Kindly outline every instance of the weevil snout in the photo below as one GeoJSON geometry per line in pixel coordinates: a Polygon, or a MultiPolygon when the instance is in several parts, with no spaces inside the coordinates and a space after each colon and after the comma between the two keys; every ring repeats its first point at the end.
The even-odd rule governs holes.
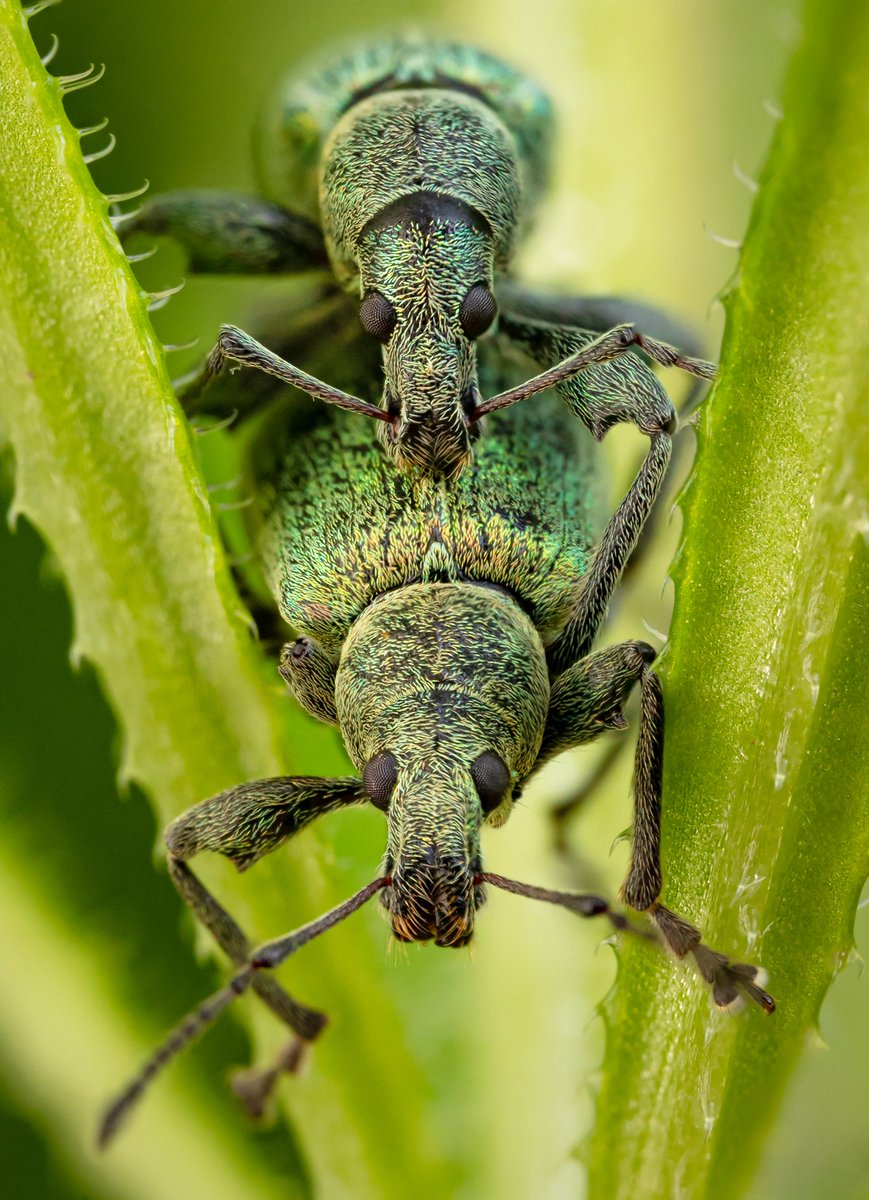
{"type": "Polygon", "coordinates": [[[438,947],[461,947],[469,942],[473,933],[475,911],[482,901],[482,889],[474,883],[479,878],[480,864],[478,856],[445,856],[433,842],[414,855],[405,857],[398,865],[388,863],[387,873],[393,882],[382,894],[381,901],[389,913],[393,932],[397,940],[404,942],[434,940],[438,947]]]}
{"type": "Polygon", "coordinates": [[[421,192],[403,197],[370,221],[359,243],[359,266],[362,295],[359,318],[364,329],[383,345],[384,403],[394,422],[379,432],[388,453],[399,465],[455,474],[471,460],[471,441],[478,431],[467,420],[477,401],[477,366],[475,341],[490,329],[498,311],[493,293],[494,255],[492,233],[487,221],[471,207],[445,193],[421,192]]]}
{"type": "Polygon", "coordinates": [[[439,471],[448,476],[456,475],[470,462],[472,455],[472,440],[477,434],[476,427],[468,425],[462,397],[469,389],[453,389],[452,393],[431,397],[417,389],[413,392],[407,391],[402,398],[396,398],[393,392],[387,391],[387,405],[394,413],[392,424],[378,431],[390,456],[403,469],[418,467],[424,469],[437,461],[439,471]]]}

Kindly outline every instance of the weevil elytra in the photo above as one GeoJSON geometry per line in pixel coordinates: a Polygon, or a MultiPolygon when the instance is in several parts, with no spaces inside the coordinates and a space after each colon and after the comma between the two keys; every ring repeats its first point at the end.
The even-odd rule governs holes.
{"type": "Polygon", "coordinates": [[[262,171],[267,200],[217,193],[176,193],[148,202],[126,230],[170,234],[187,248],[194,271],[311,274],[312,290],[272,351],[243,331],[224,326],[217,347],[183,394],[189,411],[258,413],[252,455],[252,531],[282,619],[299,635],[282,652],[279,670],[304,710],[338,727],[359,777],[270,779],[240,784],[189,809],[166,830],[170,873],[181,894],[238,970],[229,984],[191,1015],[108,1110],[99,1137],[105,1143],[156,1072],[237,995],[250,988],[293,1030],[294,1039],[273,1069],[248,1076],[245,1099],[257,1111],[280,1070],[293,1070],[301,1045],[318,1037],[326,1017],[293,1001],[269,970],[379,892],[397,939],[463,947],[470,939],[487,883],[609,920],[616,928],[649,936],[599,897],[550,892],[483,871],[480,826],[505,821],[524,783],[554,755],[626,725],[621,706],[636,684],[641,694],[631,865],[621,896],[629,907],[648,914],[656,938],[678,957],[693,956],[718,1006],[731,1007],[743,994],[772,1012],[759,969],[707,948],[695,926],[661,904],[660,827],[664,707],[651,646],[637,640],[593,651],[608,603],[654,503],[670,459],[675,410],[647,360],[709,378],[711,367],[635,330],[632,321],[666,332],[666,318],[623,300],[535,295],[508,277],[512,251],[545,176],[551,120],[547,99],[534,84],[496,60],[468,47],[398,38],[363,49],[283,90],[267,121],[269,154],[262,171]],[[324,812],[371,803],[387,815],[387,845],[382,874],[359,893],[318,920],[255,951],[235,921],[197,879],[188,862],[202,850],[217,851],[244,870],[324,812]],[[595,538],[591,492],[593,441],[624,420],[650,437],[648,454],[621,505],[595,538]],[[299,407],[287,393],[287,382],[329,404],[299,407]],[[545,369],[529,380],[520,373],[523,355],[545,369]],[[219,372],[226,360],[260,371],[219,372]],[[320,382],[322,363],[338,382],[320,382]]]}

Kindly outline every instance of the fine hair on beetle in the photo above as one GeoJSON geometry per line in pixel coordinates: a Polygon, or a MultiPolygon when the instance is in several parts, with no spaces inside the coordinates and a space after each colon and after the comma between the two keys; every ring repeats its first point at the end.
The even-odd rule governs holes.
{"type": "Polygon", "coordinates": [[[664,696],[651,645],[636,639],[598,646],[615,588],[642,548],[671,463],[679,416],[655,369],[677,368],[699,384],[715,377],[689,330],[656,309],[621,297],[551,295],[515,279],[511,263],[547,177],[553,115],[544,92],[520,72],[475,48],[419,36],[381,39],[284,85],[265,115],[259,152],[259,195],[183,190],[150,200],[122,226],[124,240],[144,233],[175,238],[196,273],[298,276],[299,292],[276,327],[256,335],[225,325],[203,367],[182,383],[180,398],[187,414],[252,421],[245,462],[253,502],[243,511],[251,546],[275,605],[257,619],[265,639],[281,644],[278,671],[303,712],[338,729],[355,774],[332,778],[285,776],[239,783],[179,814],[165,832],[168,872],[179,894],[230,961],[229,983],[187,1016],[106,1110],[98,1141],[107,1144],[156,1074],[240,995],[251,991],[291,1033],[272,1065],[238,1076],[233,1086],[250,1114],[261,1114],[280,1077],[294,1072],[327,1023],[326,1014],[297,1002],[275,978],[274,968],[378,895],[396,939],[457,948],[469,943],[487,886],[556,905],[583,917],[602,917],[615,932],[654,941],[676,959],[693,962],[716,1008],[732,1012],[747,999],[771,1014],[763,969],[705,945],[700,927],[662,903],[664,696]],[[639,694],[630,865],[619,898],[642,926],[601,898],[524,884],[483,869],[481,831],[509,820],[521,791],[553,757],[627,728],[624,705],[639,694]],[[318,919],[257,947],[190,866],[197,854],[217,852],[244,871],[323,815],[368,804],[386,815],[386,845],[379,876],[318,919]],[[599,512],[600,441],[618,423],[628,423],[648,439],[645,455],[615,512],[599,512]],[[325,403],[303,404],[298,391],[325,403]]]}

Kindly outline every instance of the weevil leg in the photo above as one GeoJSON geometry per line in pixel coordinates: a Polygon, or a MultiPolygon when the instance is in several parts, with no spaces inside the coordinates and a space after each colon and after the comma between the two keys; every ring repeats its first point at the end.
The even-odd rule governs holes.
{"type": "Polygon", "coordinates": [[[668,949],[679,959],[691,954],[705,980],[711,985],[713,1001],[723,1009],[733,1008],[745,995],[770,1013],[776,1005],[771,996],[761,988],[765,978],[761,968],[745,963],[735,962],[701,942],[701,932],[683,917],[662,905],[659,898],[662,885],[660,854],[661,795],[664,734],[664,707],[660,680],[647,664],[641,673],[641,716],[633,783],[635,814],[630,868],[621,895],[626,903],[639,911],[647,912],[668,949]]]}
{"type": "Polygon", "coordinates": [[[335,685],[336,665],[317,642],[308,637],[300,637],[294,642],[285,644],[280,656],[279,671],[299,704],[312,716],[326,723],[338,725],[335,697],[335,685]]]}
{"type": "Polygon", "coordinates": [[[633,786],[635,808],[630,869],[621,894],[626,905],[648,914],[667,948],[679,959],[690,953],[712,989],[713,1001],[720,1007],[729,1008],[744,994],[770,1012],[775,1008],[772,998],[762,990],[762,971],[751,964],[736,963],[702,943],[699,929],[660,903],[662,873],[660,860],[661,792],[663,763],[664,713],[661,683],[651,667],[656,651],[645,642],[631,641],[603,650],[575,663],[553,682],[549,715],[540,754],[533,770],[568,747],[587,743],[604,730],[626,728],[621,707],[632,687],[639,682],[641,691],[641,719],[635,758],[633,786]]]}
{"type": "MultiPolygon", "coordinates": [[[[683,355],[698,357],[704,348],[693,328],[660,309],[629,297],[609,296],[571,296],[537,291],[512,281],[504,281],[497,290],[504,332],[539,360],[533,349],[539,343],[539,332],[535,329],[536,325],[559,327],[565,332],[600,334],[626,323],[641,329],[654,338],[682,348],[683,355]]],[[[687,419],[697,406],[707,386],[707,380],[696,376],[690,378],[688,388],[678,407],[680,421],[687,419]]],[[[560,351],[561,358],[570,350],[560,351]]]]}
{"type": "Polygon", "coordinates": [[[592,331],[501,315],[501,329],[505,336],[541,365],[561,361],[565,368],[554,383],[572,410],[599,441],[615,423],[629,422],[652,439],[648,454],[626,496],[606,528],[596,551],[592,569],[582,582],[576,608],[562,634],[549,651],[550,666],[555,675],[588,652],[603,619],[613,591],[635,549],[665,479],[672,453],[672,437],[677,421],[674,405],[649,366],[633,350],[648,349],[655,362],[679,366],[706,379],[712,374],[711,365],[683,356],[622,326],[599,337],[592,331]]]}
{"type": "Polygon", "coordinates": [[[629,297],[609,296],[573,296],[539,291],[511,280],[500,282],[496,290],[500,312],[512,321],[524,320],[597,333],[603,333],[620,324],[633,324],[647,332],[653,337],[683,347],[686,354],[699,355],[703,348],[693,329],[664,311],[629,297]]]}
{"type": "Polygon", "coordinates": [[[296,273],[328,267],[328,259],[321,231],[314,221],[257,197],[226,191],[182,190],[167,193],[145,202],[137,213],[126,218],[120,228],[125,244],[132,236],[143,234],[173,237],[187,252],[190,270],[197,273],[259,275],[296,273]]]}
{"type": "MultiPolygon", "coordinates": [[[[182,898],[235,966],[242,967],[250,960],[252,946],[239,925],[198,879],[186,862],[204,849],[221,853],[243,871],[315,819],[327,812],[368,801],[360,782],[353,778],[323,779],[303,777],[280,777],[239,785],[206,800],[179,816],[166,830],[169,873],[182,898]]],[[[298,1069],[304,1045],[315,1040],[328,1022],[326,1015],[298,1003],[269,974],[257,973],[251,983],[256,994],[295,1035],[269,1070],[244,1072],[234,1088],[252,1116],[260,1113],[279,1073],[298,1069]]]]}
{"type": "Polygon", "coordinates": [[[670,460],[672,440],[668,431],[663,428],[651,436],[651,444],[647,455],[627,494],[607,524],[595,549],[591,567],[581,582],[573,609],[564,628],[547,652],[550,671],[556,678],[571,665],[587,655],[607,612],[609,602],[659,492],[670,460]]]}
{"type": "MultiPolygon", "coordinates": [[[[366,381],[378,375],[380,350],[361,334],[354,307],[327,272],[329,265],[321,230],[315,222],[262,199],[232,192],[191,190],[166,193],[144,204],[136,214],[126,218],[120,228],[125,243],[136,235],[169,236],[179,243],[187,253],[189,268],[193,273],[254,276],[312,273],[308,284],[262,332],[280,360],[300,358],[307,365],[328,345],[330,374],[337,362],[337,386],[356,386],[360,374],[366,381]]],[[[261,372],[242,380],[229,372],[218,377],[208,363],[180,381],[180,399],[188,415],[204,412],[219,416],[242,415],[259,409],[280,390],[281,380],[261,372]]]]}
{"type": "MultiPolygon", "coordinates": [[[[535,769],[564,750],[588,743],[607,731],[626,729],[628,725],[621,711],[645,664],[654,659],[654,651],[647,643],[629,642],[594,653],[579,661],[553,681],[548,718],[540,753],[535,764],[535,769]]],[[[627,748],[627,743],[620,739],[611,742],[592,774],[577,793],[553,811],[558,849],[566,853],[565,825],[569,819],[594,792],[627,748]]]]}
{"type": "MultiPolygon", "coordinates": [[[[274,348],[279,358],[299,362],[314,374],[325,370],[339,387],[353,391],[369,387],[371,379],[377,379],[379,346],[363,334],[351,300],[332,283],[318,278],[295,285],[293,291],[275,312],[256,326],[257,338],[274,348]]],[[[284,391],[290,394],[285,381],[265,372],[214,371],[206,360],[200,367],[176,382],[180,403],[189,417],[204,413],[220,418],[241,418],[262,410],[284,391]]]]}
{"type": "Polygon", "coordinates": [[[622,706],[649,663],[655,660],[655,650],[643,641],[629,641],[593,653],[575,663],[552,682],[548,715],[540,751],[535,764],[535,771],[562,751],[591,742],[607,730],[624,730],[628,726],[622,712],[622,706]]]}
{"type": "MultiPolygon", "coordinates": [[[[505,330],[512,325],[515,337],[518,322],[528,321],[598,334],[624,323],[632,324],[656,338],[681,347],[686,355],[699,356],[703,348],[694,330],[668,313],[629,297],[607,296],[572,296],[538,291],[512,281],[506,281],[497,288],[499,306],[504,315],[505,330]]],[[[654,533],[663,508],[660,503],[653,509],[625,568],[625,576],[637,570],[654,539],[654,533]]],[[[689,385],[677,406],[680,427],[688,419],[699,405],[707,386],[705,379],[691,376],[689,385]]],[[[679,474],[688,454],[689,439],[677,439],[674,443],[672,459],[666,480],[671,481],[679,474]]]]}
{"type": "MultiPolygon", "coordinates": [[[[206,407],[202,397],[206,389],[212,390],[214,381],[221,373],[228,362],[234,371],[243,366],[252,368],[284,384],[288,384],[320,400],[348,411],[355,412],[388,424],[393,419],[379,406],[345,391],[310,374],[287,360],[238,327],[224,324],[213,348],[201,369],[188,379],[181,381],[180,398],[186,412],[196,412],[206,407]]],[[[371,375],[366,375],[363,380],[367,390],[371,382],[371,375]]],[[[356,377],[361,378],[359,370],[360,363],[354,363],[356,377]]]]}

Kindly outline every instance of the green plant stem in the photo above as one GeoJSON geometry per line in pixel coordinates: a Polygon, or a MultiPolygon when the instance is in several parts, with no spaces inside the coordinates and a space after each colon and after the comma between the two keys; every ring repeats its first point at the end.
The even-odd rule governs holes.
{"type": "Polygon", "coordinates": [[[689,971],[625,946],[617,988],[606,1006],[608,1045],[590,1161],[592,1200],[736,1197],[749,1180],[778,1100],[832,980],[849,955],[855,909],[869,860],[869,690],[862,664],[869,607],[869,570],[865,546],[869,468],[866,359],[869,348],[869,160],[864,149],[869,109],[869,10],[859,2],[810,0],[806,8],[804,46],[794,61],[785,94],[784,111],[746,238],[738,279],[729,293],[720,383],[704,409],[695,471],[686,493],[684,543],[676,567],[677,603],[664,674],[668,719],[664,803],[665,902],[701,925],[712,946],[766,966],[779,1010],[770,1018],[755,1010],[735,1019],[712,1012],[704,987],[689,971]]]}
{"type": "MultiPolygon", "coordinates": [[[[15,0],[0,0],[0,121],[5,145],[0,170],[0,343],[2,423],[17,466],[15,509],[38,527],[55,554],[71,595],[75,616],[75,654],[92,660],[124,731],[122,774],[147,789],[164,821],[204,797],[241,780],[284,773],[273,689],[264,683],[211,518],[210,509],[141,294],[109,222],[106,202],[94,186],[62,104],[62,86],[46,76],[15,0]]],[[[360,914],[349,935],[339,930],[292,972],[305,997],[342,1011],[307,1077],[285,1094],[321,1195],[398,1195],[399,1180],[413,1177],[434,1187],[442,1165],[427,1149],[417,1065],[403,1050],[381,968],[382,929],[373,914],[360,914]],[[392,1087],[395,1058],[403,1060],[401,1094],[392,1087]],[[365,989],[345,986],[356,976],[365,978],[365,989]]],[[[314,836],[248,881],[225,869],[206,869],[206,876],[262,937],[293,927],[343,898],[327,874],[322,844],[314,836]]],[[[137,1061],[111,1062],[105,1088],[120,1086],[137,1061]]]]}

